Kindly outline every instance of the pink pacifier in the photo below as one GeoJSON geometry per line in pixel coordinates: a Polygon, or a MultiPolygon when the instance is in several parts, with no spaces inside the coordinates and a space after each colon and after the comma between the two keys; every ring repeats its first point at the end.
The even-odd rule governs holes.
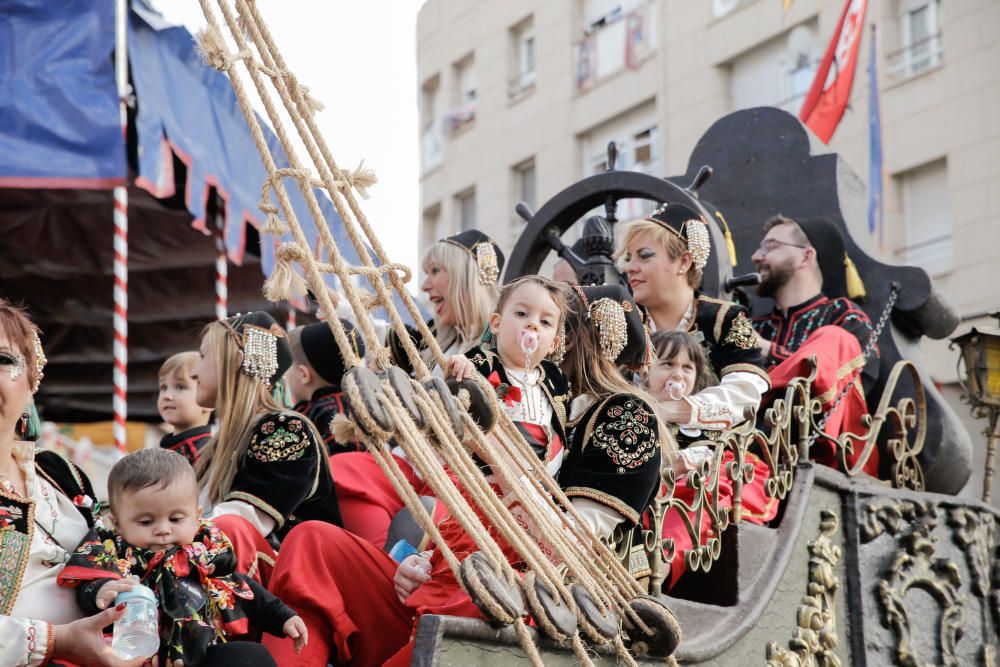
{"type": "Polygon", "coordinates": [[[538,350],[539,341],[537,332],[526,330],[522,330],[519,335],[519,345],[521,349],[525,354],[530,356],[538,350]]]}
{"type": "Polygon", "coordinates": [[[668,396],[673,400],[679,400],[685,396],[685,386],[683,382],[674,380],[672,380],[667,383],[668,396]]]}

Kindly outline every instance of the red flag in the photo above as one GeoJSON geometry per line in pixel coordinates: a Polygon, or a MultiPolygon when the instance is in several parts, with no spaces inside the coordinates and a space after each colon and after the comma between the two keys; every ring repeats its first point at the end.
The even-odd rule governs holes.
{"type": "Polygon", "coordinates": [[[849,99],[857,62],[857,56],[863,31],[867,0],[848,0],[831,42],[821,62],[809,92],[803,104],[799,117],[824,143],[828,142],[834,133],[844,113],[849,99]]]}

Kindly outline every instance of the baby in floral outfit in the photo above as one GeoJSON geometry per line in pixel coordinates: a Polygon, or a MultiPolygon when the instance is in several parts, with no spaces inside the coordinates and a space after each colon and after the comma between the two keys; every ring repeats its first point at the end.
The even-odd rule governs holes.
{"type": "Polygon", "coordinates": [[[154,591],[160,612],[160,664],[202,665],[212,645],[259,631],[294,638],[297,651],[308,642],[305,624],[291,609],[249,577],[235,572],[236,558],[228,538],[209,521],[201,519],[194,469],[182,455],[164,449],[144,449],[124,457],[112,469],[108,482],[111,516],[117,529],[93,528],[79,545],[58,579],[61,586],[76,588],[77,600],[83,612],[90,615],[111,605],[118,593],[143,584],[154,591]]]}

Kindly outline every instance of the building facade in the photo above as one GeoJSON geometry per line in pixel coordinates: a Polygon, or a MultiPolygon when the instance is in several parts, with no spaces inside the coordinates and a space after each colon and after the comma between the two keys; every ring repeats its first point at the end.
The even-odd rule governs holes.
{"type": "MultiPolygon", "coordinates": [[[[621,147],[617,167],[661,175],[682,174],[697,140],[719,117],[741,108],[769,105],[797,113],[843,10],[845,0],[794,0],[786,12],[780,0],[559,0],[555,2],[460,0],[428,0],[419,12],[417,37],[421,135],[421,248],[443,236],[470,227],[481,228],[509,251],[525,225],[513,211],[518,200],[534,208],[569,184],[604,167],[606,144],[612,139],[621,147]]],[[[868,52],[875,26],[886,182],[883,236],[852,228],[852,235],[869,254],[886,262],[923,266],[964,318],[957,334],[972,326],[990,326],[984,315],[1000,306],[1000,125],[994,121],[1000,100],[1000,3],[993,0],[870,0],[850,105],[829,145],[864,179],[868,172],[868,52]]],[[[957,404],[955,354],[941,341],[925,342],[925,366],[957,404]]],[[[619,208],[620,219],[641,215],[650,204],[636,200],[619,208]]],[[[981,423],[968,422],[976,447],[982,449],[981,423]]]]}

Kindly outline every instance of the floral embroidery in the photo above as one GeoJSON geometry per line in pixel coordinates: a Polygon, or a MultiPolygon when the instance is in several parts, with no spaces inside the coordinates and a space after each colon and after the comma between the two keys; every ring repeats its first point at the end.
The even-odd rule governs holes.
{"type": "Polygon", "coordinates": [[[296,460],[302,458],[311,443],[309,436],[303,433],[304,425],[301,418],[282,415],[276,419],[270,418],[261,423],[248,446],[247,457],[265,462],[296,460]]]}
{"type": "Polygon", "coordinates": [[[73,555],[59,579],[60,585],[72,587],[91,580],[135,575],[156,594],[160,607],[161,654],[166,653],[168,665],[181,658],[187,664],[200,664],[209,645],[230,634],[246,633],[247,620],[238,599],[253,600],[253,593],[245,581],[234,575],[236,559],[230,540],[212,523],[203,522],[192,543],[173,547],[163,551],[151,551],[128,544],[118,534],[96,528],[91,530],[73,555]]]}
{"type": "Polygon", "coordinates": [[[731,323],[729,331],[721,342],[725,345],[730,344],[734,344],[741,349],[750,349],[756,346],[756,338],[751,323],[743,311],[739,311],[731,323]]]}
{"type": "Polygon", "coordinates": [[[611,405],[606,409],[604,417],[592,433],[592,440],[594,445],[606,451],[609,457],[617,466],[617,474],[623,474],[628,470],[635,469],[656,455],[656,422],[654,417],[641,402],[635,399],[628,399],[622,404],[611,405]]]}

